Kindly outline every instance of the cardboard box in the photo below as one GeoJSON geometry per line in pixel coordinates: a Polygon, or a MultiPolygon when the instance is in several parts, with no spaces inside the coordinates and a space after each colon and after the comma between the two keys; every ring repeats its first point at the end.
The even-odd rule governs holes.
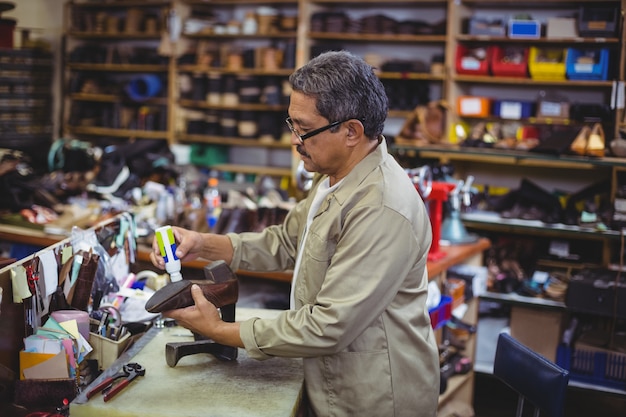
{"type": "Polygon", "coordinates": [[[564,326],[565,311],[553,310],[537,307],[527,307],[514,305],[511,310],[510,327],[512,336],[531,349],[552,361],[556,361],[556,354],[564,326]]]}
{"type": "Polygon", "coordinates": [[[574,38],[578,36],[577,23],[576,18],[564,18],[554,17],[547,20],[546,34],[546,38],[574,38]]]}

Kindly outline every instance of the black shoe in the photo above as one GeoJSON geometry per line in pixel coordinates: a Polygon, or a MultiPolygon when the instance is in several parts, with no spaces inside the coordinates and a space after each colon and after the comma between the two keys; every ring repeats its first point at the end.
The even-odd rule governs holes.
{"type": "Polygon", "coordinates": [[[87,185],[87,190],[101,194],[113,194],[127,181],[130,175],[130,170],[126,164],[124,156],[114,147],[112,147],[102,155],[99,171],[97,177],[92,183],[87,185]]]}

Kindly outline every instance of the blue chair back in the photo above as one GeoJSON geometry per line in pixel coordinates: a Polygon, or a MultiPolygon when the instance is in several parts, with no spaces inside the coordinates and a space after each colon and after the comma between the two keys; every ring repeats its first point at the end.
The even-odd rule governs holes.
{"type": "Polygon", "coordinates": [[[524,345],[508,334],[502,332],[498,338],[494,366],[494,375],[515,391],[518,395],[517,417],[521,417],[524,405],[524,400],[528,400],[535,408],[534,415],[539,416],[540,409],[550,417],[563,417],[565,400],[569,378],[569,372],[524,345]]]}

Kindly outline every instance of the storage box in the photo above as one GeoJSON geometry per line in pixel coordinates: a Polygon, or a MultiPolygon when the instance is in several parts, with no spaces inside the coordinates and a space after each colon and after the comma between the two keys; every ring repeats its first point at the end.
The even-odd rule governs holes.
{"type": "Polygon", "coordinates": [[[497,100],[493,102],[492,110],[493,108],[493,115],[504,119],[516,120],[529,118],[533,116],[535,104],[532,102],[509,100],[511,101],[503,100],[497,100]]]}
{"type": "Polygon", "coordinates": [[[566,79],[566,66],[567,48],[548,48],[530,47],[529,52],[529,57],[528,61],[529,71],[532,79],[552,81],[560,81],[566,79]]]}
{"type": "Polygon", "coordinates": [[[472,96],[460,96],[457,101],[457,114],[462,116],[481,117],[486,117],[490,115],[490,99],[486,97],[472,96]]]}
{"type": "Polygon", "coordinates": [[[510,322],[511,336],[541,355],[554,362],[555,361],[558,347],[562,333],[565,316],[565,311],[556,310],[538,309],[535,307],[512,306],[511,311],[510,322]]]}
{"type": "Polygon", "coordinates": [[[228,151],[229,157],[229,163],[234,164],[261,166],[267,166],[269,162],[269,149],[264,147],[244,146],[231,146],[228,151]]]}
{"type": "Polygon", "coordinates": [[[615,37],[617,34],[618,24],[620,15],[618,7],[602,6],[581,6],[579,11],[578,26],[579,35],[583,37],[615,37]]]}
{"type": "Polygon", "coordinates": [[[577,22],[575,18],[566,18],[554,17],[548,19],[547,23],[546,34],[546,38],[550,39],[569,38],[574,38],[578,36],[577,26],[577,22]]]}
{"type": "Polygon", "coordinates": [[[536,116],[543,118],[556,118],[565,119],[569,118],[570,112],[570,107],[568,102],[562,102],[547,100],[542,100],[538,102],[536,116]]]}
{"type": "Polygon", "coordinates": [[[293,154],[291,149],[285,149],[273,148],[269,150],[269,159],[268,161],[270,166],[275,167],[279,167],[288,168],[292,166],[292,158],[293,154]]]}
{"type": "Polygon", "coordinates": [[[575,348],[562,344],[558,346],[556,364],[569,371],[571,380],[623,390],[626,390],[626,354],[588,346],[580,346],[577,344],[575,348]]]}
{"type": "Polygon", "coordinates": [[[521,20],[511,19],[508,23],[508,36],[511,38],[536,39],[541,38],[541,23],[536,20],[521,20]]]}
{"type": "Polygon", "coordinates": [[[465,281],[461,279],[451,278],[446,279],[446,291],[448,295],[452,298],[452,310],[456,309],[456,308],[465,303],[465,281]]]}
{"type": "Polygon", "coordinates": [[[213,165],[225,163],[228,161],[228,147],[223,145],[208,145],[195,143],[191,145],[190,152],[190,162],[195,165],[209,167],[213,165]]]}
{"type": "Polygon", "coordinates": [[[456,63],[455,67],[458,74],[476,75],[489,75],[489,64],[491,56],[491,47],[470,48],[464,45],[457,45],[456,54],[456,63]]]}
{"type": "Polygon", "coordinates": [[[609,270],[582,270],[570,278],[566,294],[565,303],[570,310],[577,312],[587,313],[601,316],[610,317],[626,318],[626,281],[618,277],[617,272],[609,270]]]}
{"type": "Polygon", "coordinates": [[[485,19],[478,18],[472,17],[469,21],[469,26],[468,31],[470,35],[477,35],[498,36],[502,37],[506,36],[506,28],[504,22],[499,20],[489,21],[485,19]]]}
{"type": "Polygon", "coordinates": [[[492,51],[491,60],[491,73],[495,76],[513,77],[526,78],[528,75],[528,60],[529,50],[525,47],[514,47],[516,46],[501,47],[495,46],[492,51]]]}
{"type": "Polygon", "coordinates": [[[566,71],[567,78],[573,80],[607,80],[608,76],[609,62],[609,48],[604,48],[597,50],[584,50],[576,48],[569,48],[567,52],[566,71]]]}

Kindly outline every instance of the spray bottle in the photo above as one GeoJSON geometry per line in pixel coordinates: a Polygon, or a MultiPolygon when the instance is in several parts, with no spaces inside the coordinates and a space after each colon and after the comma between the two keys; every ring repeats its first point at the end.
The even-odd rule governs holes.
{"type": "Polygon", "coordinates": [[[176,244],[172,228],[169,226],[163,226],[156,229],[155,234],[160,252],[165,261],[165,268],[170,276],[170,280],[173,282],[182,280],[181,269],[181,261],[176,255],[176,244]]]}

